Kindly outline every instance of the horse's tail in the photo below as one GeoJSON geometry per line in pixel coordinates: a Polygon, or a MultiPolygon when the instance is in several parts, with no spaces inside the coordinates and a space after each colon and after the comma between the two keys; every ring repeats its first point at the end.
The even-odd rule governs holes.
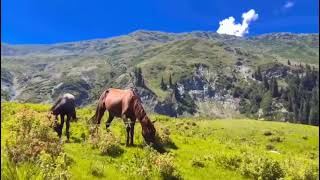
{"type": "Polygon", "coordinates": [[[104,100],[109,91],[110,90],[105,90],[101,95],[98,101],[98,104],[96,110],[95,115],[90,119],[92,123],[100,124],[101,119],[104,113],[106,108],[105,108],[104,104],[104,100]]]}

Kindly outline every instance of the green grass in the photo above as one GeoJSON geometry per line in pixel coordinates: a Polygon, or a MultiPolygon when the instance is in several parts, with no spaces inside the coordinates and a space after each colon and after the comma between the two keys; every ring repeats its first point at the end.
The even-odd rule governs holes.
{"type": "MultiPolygon", "coordinates": [[[[157,130],[164,128],[168,128],[170,132],[170,137],[175,145],[171,146],[164,146],[165,150],[173,154],[174,158],[174,163],[180,175],[183,179],[252,179],[243,175],[241,168],[233,169],[231,165],[232,161],[232,157],[247,158],[253,156],[270,159],[279,162],[285,171],[285,179],[292,179],[293,177],[307,172],[310,164],[315,164],[316,169],[319,170],[319,128],[312,126],[275,122],[244,119],[230,119],[220,120],[205,118],[169,118],[164,116],[154,115],[150,115],[152,120],[158,120],[155,124],[157,130]],[[194,166],[195,162],[200,162],[201,166],[194,166]],[[273,151],[268,150],[267,146],[272,146],[273,151]],[[242,156],[244,154],[248,155],[248,157],[242,156]],[[288,169],[284,168],[290,165],[288,169]],[[292,164],[287,162],[295,162],[292,164]]],[[[88,141],[83,141],[82,136],[89,137],[88,129],[89,127],[86,122],[94,113],[93,109],[83,108],[77,110],[77,116],[80,118],[78,122],[71,122],[71,143],[63,143],[64,152],[74,161],[70,166],[69,171],[72,179],[143,179],[143,176],[138,176],[132,171],[122,170],[129,167],[139,165],[132,162],[135,157],[143,159],[145,151],[143,139],[141,135],[141,127],[138,122],[135,127],[135,137],[134,141],[136,146],[132,147],[125,147],[125,129],[121,119],[115,119],[110,127],[111,132],[121,139],[120,145],[124,150],[123,154],[116,157],[102,156],[98,149],[92,149],[88,141]],[[93,175],[93,169],[98,169],[101,176],[93,175]]],[[[1,103],[1,149],[3,153],[1,155],[1,163],[4,164],[8,161],[5,151],[5,141],[10,138],[10,132],[8,127],[13,119],[16,118],[16,113],[25,108],[31,109],[45,114],[50,105],[33,104],[1,103]]],[[[37,169],[36,164],[25,164],[17,166],[17,170],[23,180],[27,178],[24,174],[32,169],[37,169]]],[[[99,129],[104,133],[106,132],[104,123],[107,117],[106,114],[99,129]]],[[[151,179],[161,179],[160,175],[152,172],[151,179]]],[[[138,170],[141,167],[131,167],[138,170]]]]}

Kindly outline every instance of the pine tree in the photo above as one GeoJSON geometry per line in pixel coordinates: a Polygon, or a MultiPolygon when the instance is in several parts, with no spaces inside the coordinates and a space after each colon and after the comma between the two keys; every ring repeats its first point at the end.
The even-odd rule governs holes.
{"type": "MultiPolygon", "coordinates": [[[[298,110],[299,106],[298,108],[297,104],[293,103],[292,105],[294,116],[294,123],[300,122],[299,121],[299,108],[298,110]]],[[[294,102],[293,100],[292,102],[294,102]]]]}
{"type": "Polygon", "coordinates": [[[138,86],[144,86],[144,84],[145,86],[144,81],[141,68],[136,68],[134,69],[134,73],[136,80],[135,85],[138,86]]]}
{"type": "Polygon", "coordinates": [[[291,94],[288,94],[288,110],[289,112],[293,112],[293,107],[292,100],[293,98],[291,94]]]}
{"type": "Polygon", "coordinates": [[[176,83],[173,88],[175,97],[177,101],[181,101],[181,96],[178,89],[178,85],[176,83]]]}
{"type": "Polygon", "coordinates": [[[261,103],[261,107],[263,111],[264,115],[268,115],[271,112],[272,108],[272,95],[270,91],[267,91],[263,96],[261,103]]]}
{"type": "Polygon", "coordinates": [[[172,88],[173,86],[172,79],[172,75],[170,73],[169,78],[169,87],[172,88]]]}
{"type": "Polygon", "coordinates": [[[165,85],[164,81],[163,77],[162,77],[160,86],[162,90],[166,90],[167,88],[166,83],[165,85]]]}
{"type": "Polygon", "coordinates": [[[304,106],[303,108],[304,104],[304,101],[302,100],[299,110],[298,115],[298,119],[300,123],[305,123],[304,120],[303,110],[304,106]]]}
{"type": "Polygon", "coordinates": [[[305,100],[303,107],[303,119],[301,120],[303,120],[305,124],[310,124],[308,122],[310,110],[310,101],[309,100],[305,100]]]}
{"type": "Polygon", "coordinates": [[[274,78],[272,78],[271,83],[271,89],[272,97],[278,97],[279,95],[278,87],[277,80],[274,78]]]}
{"type": "Polygon", "coordinates": [[[319,126],[319,86],[317,86],[313,89],[312,94],[312,96],[310,102],[311,100],[310,105],[310,111],[308,121],[309,119],[309,124],[315,125],[319,126]]]}
{"type": "Polygon", "coordinates": [[[263,79],[264,88],[267,90],[269,90],[270,86],[268,82],[268,78],[265,76],[263,79]]]}
{"type": "Polygon", "coordinates": [[[258,68],[256,72],[254,74],[254,78],[259,81],[262,81],[263,78],[262,77],[261,69],[259,65],[258,68]]]}

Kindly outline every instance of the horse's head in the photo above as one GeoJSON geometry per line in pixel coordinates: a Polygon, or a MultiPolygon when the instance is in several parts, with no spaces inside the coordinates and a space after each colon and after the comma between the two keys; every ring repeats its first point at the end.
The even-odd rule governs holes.
{"type": "Polygon", "coordinates": [[[50,127],[53,128],[57,133],[58,128],[57,119],[58,121],[57,116],[54,112],[55,111],[50,110],[47,115],[48,120],[50,123],[50,127]]]}
{"type": "Polygon", "coordinates": [[[47,114],[47,117],[50,122],[54,117],[53,111],[50,110],[47,114]]]}
{"type": "Polygon", "coordinates": [[[147,144],[156,143],[156,137],[155,139],[156,130],[153,124],[147,116],[145,116],[141,122],[142,130],[142,134],[147,144]]]}

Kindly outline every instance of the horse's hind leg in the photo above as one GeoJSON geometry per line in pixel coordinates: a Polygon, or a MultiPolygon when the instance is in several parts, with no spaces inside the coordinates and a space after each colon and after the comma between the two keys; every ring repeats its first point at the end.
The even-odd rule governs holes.
{"type": "Polygon", "coordinates": [[[106,129],[108,129],[108,127],[109,127],[111,123],[114,118],[114,115],[109,112],[108,121],[107,119],[106,125],[106,129]]]}
{"type": "Polygon", "coordinates": [[[71,116],[67,115],[66,128],[66,132],[67,140],[69,143],[70,133],[69,131],[70,125],[71,116]]]}

